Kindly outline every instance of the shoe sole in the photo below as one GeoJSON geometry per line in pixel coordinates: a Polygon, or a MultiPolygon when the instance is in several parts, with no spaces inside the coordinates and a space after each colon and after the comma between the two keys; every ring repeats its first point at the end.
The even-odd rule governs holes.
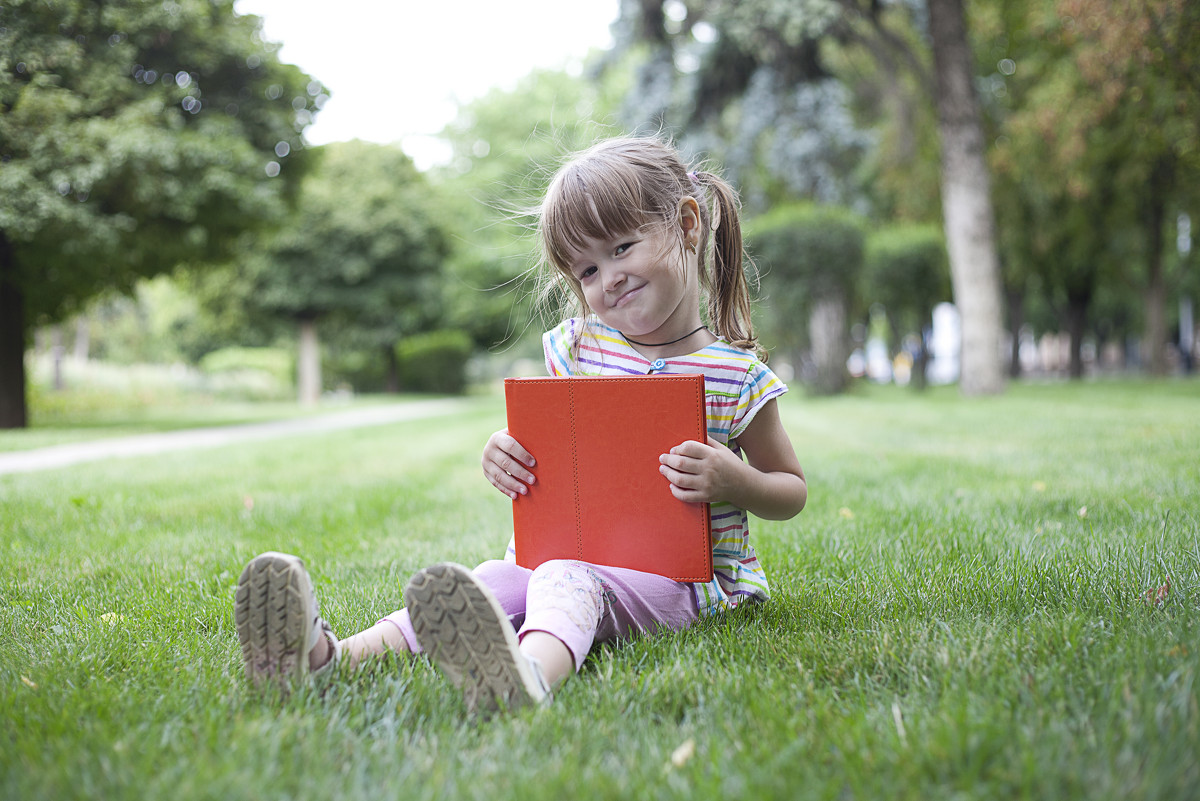
{"type": "Polygon", "coordinates": [[[418,642],[447,678],[463,691],[468,710],[473,713],[487,713],[501,709],[514,710],[525,706],[547,702],[550,698],[534,674],[533,669],[519,651],[519,642],[506,614],[489,589],[475,578],[467,568],[453,563],[443,563],[422,570],[413,576],[405,590],[406,603],[418,642]]]}
{"type": "Polygon", "coordinates": [[[273,683],[286,690],[290,684],[299,680],[308,672],[307,642],[313,622],[314,597],[311,582],[300,557],[269,551],[258,556],[247,564],[238,580],[235,603],[235,621],[244,661],[247,678],[256,686],[273,683]]]}

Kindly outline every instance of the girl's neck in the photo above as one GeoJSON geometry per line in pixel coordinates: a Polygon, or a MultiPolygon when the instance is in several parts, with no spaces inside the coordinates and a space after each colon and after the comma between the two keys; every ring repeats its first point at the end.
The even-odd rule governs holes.
{"type": "Polygon", "coordinates": [[[676,338],[666,340],[636,337],[632,339],[622,334],[632,347],[643,356],[652,360],[660,358],[669,358],[693,353],[715,342],[717,338],[710,332],[706,326],[698,325],[698,327],[686,330],[676,338]]]}

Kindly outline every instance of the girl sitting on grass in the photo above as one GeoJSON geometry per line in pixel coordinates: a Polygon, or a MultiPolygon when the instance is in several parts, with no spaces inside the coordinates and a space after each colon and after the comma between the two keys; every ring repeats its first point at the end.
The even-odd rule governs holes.
{"type": "MultiPolygon", "coordinates": [[[[406,607],[341,642],[322,618],[300,558],[265,552],[248,563],[239,580],[234,611],[248,677],[254,682],[288,683],[344,660],[353,665],[372,653],[426,653],[463,692],[471,711],[549,702],[552,688],[578,670],[595,644],[690,626],[702,616],[769,597],[768,580],[749,540],[748,515],[785,520],[802,511],[808,495],[804,474],[780,419],[776,399],[788,389],[757,357],[758,346],[750,322],[750,296],[744,272],[738,198],[732,188],[712,171],[690,171],[672,145],[653,138],[621,138],[602,142],[569,161],[555,176],[541,205],[539,225],[545,276],[551,287],[570,288],[579,312],[542,336],[548,370],[552,376],[702,373],[706,383],[707,442],[683,441],[659,458],[665,488],[681,501],[710,504],[714,575],[708,583],[684,584],[655,574],[569,560],[549,561],[532,570],[517,565],[511,543],[505,559],[485,562],[473,570],[447,562],[417,572],[404,591],[406,607]]],[[[537,459],[503,429],[488,438],[481,461],[486,479],[517,503],[536,485],[537,459]]],[[[604,409],[604,414],[638,414],[636,409],[604,409]]]]}

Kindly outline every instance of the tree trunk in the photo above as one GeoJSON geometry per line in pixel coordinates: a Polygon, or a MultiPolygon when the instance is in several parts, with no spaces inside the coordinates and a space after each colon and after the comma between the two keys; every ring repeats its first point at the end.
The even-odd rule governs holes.
{"type": "Polygon", "coordinates": [[[316,318],[304,318],[299,321],[298,378],[299,402],[303,405],[315,405],[319,402],[322,384],[319,345],[316,318]]]}
{"type": "Polygon", "coordinates": [[[1086,326],[1088,311],[1091,301],[1091,292],[1086,293],[1068,293],[1067,322],[1069,337],[1069,375],[1071,379],[1077,380],[1083,378],[1084,368],[1082,358],[1082,341],[1086,326]]]}
{"type": "Polygon", "coordinates": [[[1009,326],[1011,333],[1011,340],[1010,361],[1008,373],[1009,378],[1016,379],[1022,375],[1022,368],[1020,355],[1021,343],[1021,331],[1025,323],[1025,304],[1023,291],[1009,288],[1006,293],[1009,313],[1009,326]]]}
{"type": "Polygon", "coordinates": [[[27,395],[25,365],[26,326],[23,294],[16,280],[16,268],[12,249],[4,233],[0,230],[0,429],[25,428],[28,424],[27,395]]]}
{"type": "Polygon", "coordinates": [[[809,388],[816,394],[830,395],[842,392],[847,385],[846,363],[849,356],[846,303],[841,296],[832,296],[815,301],[809,321],[809,332],[816,375],[809,388]]]}
{"type": "Polygon", "coordinates": [[[1161,376],[1167,373],[1166,354],[1166,284],[1163,265],[1164,227],[1166,223],[1165,196],[1169,180],[1170,164],[1161,159],[1152,172],[1145,221],[1147,238],[1147,282],[1144,297],[1145,325],[1143,336],[1146,369],[1152,375],[1161,376]]]}
{"type": "Polygon", "coordinates": [[[990,180],[984,156],[984,142],[980,108],[973,82],[972,55],[968,39],[962,0],[929,0],[930,31],[936,72],[937,105],[941,146],[941,172],[943,215],[955,300],[962,320],[961,391],[968,396],[999,394],[1004,387],[1001,351],[1002,320],[1001,291],[993,209],[990,196],[990,180]]]}
{"type": "Polygon", "coordinates": [[[399,394],[401,387],[399,369],[399,364],[396,352],[396,348],[394,345],[388,346],[383,346],[383,353],[386,368],[385,387],[386,392],[392,394],[399,394]]]}
{"type": "Polygon", "coordinates": [[[53,391],[58,392],[65,390],[65,383],[63,375],[63,362],[65,354],[65,349],[63,345],[63,332],[61,324],[56,324],[51,327],[51,352],[53,368],[53,391]]]}
{"type": "Polygon", "coordinates": [[[73,351],[73,358],[79,362],[85,362],[89,359],[90,345],[90,327],[88,318],[81,314],[76,319],[76,327],[73,351]]]}
{"type": "Polygon", "coordinates": [[[915,389],[923,392],[928,386],[928,367],[930,359],[929,342],[932,330],[932,309],[923,309],[919,319],[924,323],[919,327],[917,351],[912,369],[912,382],[915,389]]]}

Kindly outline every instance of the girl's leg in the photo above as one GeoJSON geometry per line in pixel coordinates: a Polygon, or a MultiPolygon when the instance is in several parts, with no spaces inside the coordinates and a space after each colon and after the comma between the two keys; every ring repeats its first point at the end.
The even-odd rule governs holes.
{"type": "MultiPolygon", "coordinates": [[[[408,610],[404,608],[387,615],[372,627],[342,641],[343,656],[349,660],[352,667],[365,657],[388,653],[422,653],[423,649],[417,638],[408,610]]],[[[526,589],[531,571],[510,562],[494,560],[482,563],[471,572],[493,593],[514,629],[520,626],[525,617],[526,589]]]]}
{"type": "MultiPolygon", "coordinates": [[[[391,653],[404,654],[412,651],[400,628],[389,620],[384,619],[367,629],[357,633],[341,641],[342,658],[347,661],[349,667],[354,668],[365,658],[391,653]]],[[[311,654],[311,665],[315,668],[325,664],[331,656],[332,648],[328,646],[322,648],[318,646],[311,654]]]]}
{"type": "Polygon", "coordinates": [[[434,565],[415,574],[406,588],[405,597],[410,621],[417,638],[446,677],[463,691],[468,710],[476,712],[548,703],[551,694],[538,665],[522,655],[514,624],[523,619],[525,590],[530,572],[511,563],[490,562],[473,571],[453,563],[434,565]]]}
{"type": "Polygon", "coordinates": [[[337,640],[329,626],[320,615],[309,577],[300,558],[279,552],[267,552],[256,557],[247,564],[239,577],[235,600],[234,615],[247,677],[254,685],[274,684],[285,691],[295,682],[327,663],[337,652],[337,640]],[[314,661],[314,652],[322,655],[314,661]]]}
{"type": "Polygon", "coordinates": [[[699,618],[690,586],[657,575],[626,569],[598,566],[570,560],[556,560],[539,565],[530,580],[525,621],[520,630],[522,652],[539,660],[543,665],[548,682],[552,685],[578,669],[594,644],[657,631],[679,629],[692,625],[699,618]]]}

